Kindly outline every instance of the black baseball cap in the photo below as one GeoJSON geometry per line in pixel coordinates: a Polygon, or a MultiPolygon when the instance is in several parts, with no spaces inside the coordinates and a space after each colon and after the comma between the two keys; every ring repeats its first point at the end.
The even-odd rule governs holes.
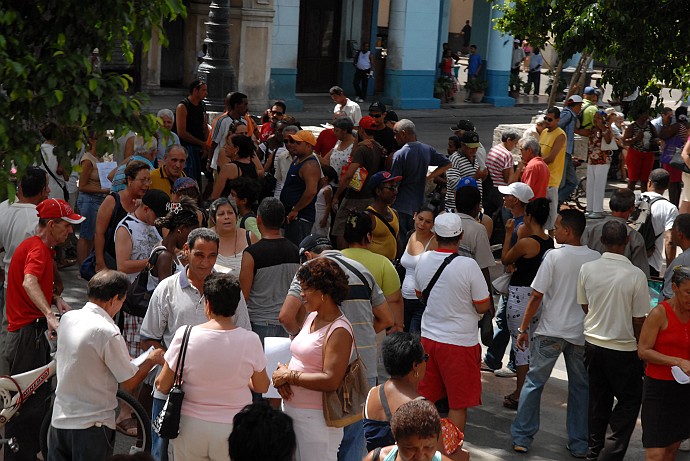
{"type": "Polygon", "coordinates": [[[301,259],[305,252],[312,250],[318,246],[327,245],[332,247],[332,243],[328,237],[320,234],[310,234],[301,241],[299,247],[299,255],[301,259]]]}
{"type": "Polygon", "coordinates": [[[368,110],[371,112],[371,111],[375,111],[386,112],[386,105],[379,101],[375,101],[370,105],[368,110]]]}
{"type": "Polygon", "coordinates": [[[167,206],[170,201],[170,197],[164,192],[160,190],[156,189],[149,189],[145,194],[142,199],[142,203],[154,211],[155,215],[159,218],[165,216],[168,211],[167,206]]]}
{"type": "Polygon", "coordinates": [[[450,130],[455,132],[460,130],[465,131],[475,131],[475,127],[473,123],[471,121],[467,120],[458,120],[455,125],[451,126],[450,130]]]}
{"type": "Polygon", "coordinates": [[[472,131],[466,131],[463,135],[461,139],[461,142],[471,148],[480,147],[479,138],[478,134],[476,132],[472,131]]]}
{"type": "Polygon", "coordinates": [[[384,121],[390,121],[395,122],[399,121],[399,118],[396,112],[389,110],[390,111],[386,111],[386,114],[384,118],[384,121]]]}

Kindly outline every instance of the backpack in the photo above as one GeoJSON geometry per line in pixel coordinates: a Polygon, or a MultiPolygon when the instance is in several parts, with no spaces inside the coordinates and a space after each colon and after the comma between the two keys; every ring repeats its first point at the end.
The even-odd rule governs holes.
{"type": "Polygon", "coordinates": [[[643,195],[636,201],[635,208],[627,223],[644,238],[646,251],[648,257],[654,253],[656,241],[661,234],[656,234],[653,227],[651,207],[655,202],[668,199],[661,197],[657,197],[653,198],[643,195]]]}
{"type": "Polygon", "coordinates": [[[163,251],[167,251],[166,246],[158,246],[153,249],[147,264],[137,276],[132,284],[129,286],[125,300],[122,306],[123,311],[130,315],[143,318],[147,311],[150,300],[154,290],[149,290],[148,285],[150,273],[155,266],[159,256],[163,251]]]}

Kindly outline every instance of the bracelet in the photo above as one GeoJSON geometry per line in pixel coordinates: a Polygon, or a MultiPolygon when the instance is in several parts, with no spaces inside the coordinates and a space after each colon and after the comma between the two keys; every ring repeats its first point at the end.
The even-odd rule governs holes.
{"type": "Polygon", "coordinates": [[[527,334],[527,330],[522,330],[521,328],[517,328],[518,333],[521,334],[527,334]]]}
{"type": "Polygon", "coordinates": [[[288,384],[295,385],[299,385],[299,379],[302,373],[301,371],[291,370],[288,375],[286,380],[288,384]]]}

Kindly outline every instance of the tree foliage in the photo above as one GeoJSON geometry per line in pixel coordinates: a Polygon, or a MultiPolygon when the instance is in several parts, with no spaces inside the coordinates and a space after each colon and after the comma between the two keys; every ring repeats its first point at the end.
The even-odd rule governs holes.
{"type": "Polygon", "coordinates": [[[662,87],[676,88],[686,90],[690,85],[690,41],[685,35],[690,28],[690,3],[686,0],[591,0],[515,0],[498,6],[505,15],[495,23],[500,31],[519,36],[528,37],[531,43],[542,46],[549,41],[562,58],[567,58],[578,52],[586,53],[607,64],[602,77],[603,83],[612,84],[617,94],[630,94],[638,87],[643,94],[658,96],[662,87]]]}
{"type": "Polygon", "coordinates": [[[131,76],[115,73],[101,73],[91,66],[91,51],[99,47],[102,65],[106,67],[116,53],[122,53],[129,64],[133,62],[135,45],[140,44],[145,51],[153,32],[165,41],[162,29],[157,27],[164,20],[187,14],[181,0],[111,0],[107,2],[85,2],[81,0],[5,0],[0,11],[0,165],[0,196],[5,189],[12,196],[13,190],[8,181],[10,165],[15,164],[19,171],[38,161],[41,138],[38,129],[44,122],[51,121],[58,125],[58,151],[75,153],[80,150],[88,127],[99,131],[114,130],[116,136],[131,129],[140,133],[151,134],[158,128],[156,116],[140,114],[144,95],[130,92],[131,76]]]}

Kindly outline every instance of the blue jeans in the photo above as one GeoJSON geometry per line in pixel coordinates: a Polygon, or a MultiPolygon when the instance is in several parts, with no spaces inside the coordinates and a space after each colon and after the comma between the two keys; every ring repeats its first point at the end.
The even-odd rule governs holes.
{"type": "Polygon", "coordinates": [[[564,172],[558,192],[558,199],[559,203],[567,202],[570,195],[577,187],[578,181],[573,162],[571,153],[565,153],[565,159],[564,172]]]}
{"type": "Polygon", "coordinates": [[[421,334],[421,322],[425,307],[419,299],[410,299],[404,298],[404,322],[406,331],[415,334],[421,334]]]}
{"type": "MultiPolygon", "coordinates": [[[[151,433],[152,437],[152,441],[151,456],[157,461],[168,461],[168,452],[169,440],[161,438],[152,429],[151,433]]],[[[154,397],[152,407],[152,420],[154,420],[162,410],[165,404],[166,400],[154,397]]]]}
{"type": "MultiPolygon", "coordinates": [[[[507,296],[501,296],[495,318],[497,329],[494,334],[493,342],[488,348],[484,358],[484,363],[489,367],[495,370],[502,368],[502,358],[511,339],[507,324],[506,314],[507,296]]],[[[511,349],[508,367],[514,367],[514,355],[511,349]]]]}
{"type": "Polygon", "coordinates": [[[58,429],[51,426],[49,443],[50,447],[48,454],[47,461],[104,461],[111,456],[113,452],[115,431],[105,426],[98,427],[94,426],[87,429],[58,429]]]}
{"type": "Polygon", "coordinates": [[[584,361],[585,347],[573,344],[561,338],[547,336],[535,335],[530,345],[530,362],[528,374],[520,395],[518,410],[511,427],[511,432],[514,444],[526,447],[530,446],[535,434],[539,431],[540,402],[542,391],[560,354],[564,354],[568,378],[568,394],[566,428],[568,435],[568,443],[571,453],[579,455],[587,453],[588,445],[588,415],[589,385],[588,376],[584,361]]]}
{"type": "MultiPolygon", "coordinates": [[[[343,438],[338,451],[337,461],[361,461],[363,457],[367,454],[364,434],[363,421],[362,420],[344,427],[343,438]]],[[[368,383],[370,388],[376,386],[376,378],[368,378],[368,383]]]]}
{"type": "Polygon", "coordinates": [[[285,237],[297,246],[299,246],[303,239],[309,235],[313,226],[313,222],[308,221],[302,218],[297,218],[285,226],[285,237]]]}
{"type": "Polygon", "coordinates": [[[263,322],[259,323],[251,322],[252,331],[256,333],[259,337],[263,346],[265,337],[289,337],[289,335],[282,325],[278,324],[276,325],[263,322]]]}

